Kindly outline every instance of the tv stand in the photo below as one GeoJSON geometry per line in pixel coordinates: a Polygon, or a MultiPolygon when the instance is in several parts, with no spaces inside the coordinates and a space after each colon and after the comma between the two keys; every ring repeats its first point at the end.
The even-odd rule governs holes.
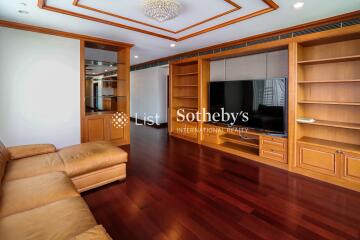
{"type": "Polygon", "coordinates": [[[228,127],[223,124],[204,123],[202,133],[201,144],[205,146],[217,149],[231,154],[249,159],[284,169],[288,169],[287,154],[287,138],[281,137],[269,136],[267,132],[258,130],[250,129],[244,130],[246,127],[228,127]]]}

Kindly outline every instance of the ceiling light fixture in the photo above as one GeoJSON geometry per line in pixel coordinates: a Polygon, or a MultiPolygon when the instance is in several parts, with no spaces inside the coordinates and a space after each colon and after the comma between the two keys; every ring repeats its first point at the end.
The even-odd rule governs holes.
{"type": "Polygon", "coordinates": [[[171,46],[169,47],[175,48],[177,46],[175,45],[177,44],[173,43],[169,45],[171,46]]]}
{"type": "Polygon", "coordinates": [[[181,8],[181,5],[175,0],[145,0],[144,3],[144,12],[147,16],[156,20],[160,22],[163,22],[174,18],[178,16],[181,8]]]}
{"type": "Polygon", "coordinates": [[[304,6],[304,2],[297,2],[292,6],[296,9],[300,9],[304,6]]]}
{"type": "Polygon", "coordinates": [[[135,55],[134,57],[135,59],[139,58],[139,56],[135,55]]]}

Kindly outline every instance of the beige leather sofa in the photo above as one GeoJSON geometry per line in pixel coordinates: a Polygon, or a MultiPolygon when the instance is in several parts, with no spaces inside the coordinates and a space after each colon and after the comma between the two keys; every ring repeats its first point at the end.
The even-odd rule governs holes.
{"type": "Polygon", "coordinates": [[[127,153],[107,142],[98,142],[82,144],[61,149],[57,151],[53,145],[31,145],[7,148],[0,142],[0,179],[1,183],[0,202],[0,239],[10,240],[15,239],[28,240],[57,239],[110,239],[103,227],[97,224],[87,205],[79,193],[126,177],[126,171],[127,153]]]}

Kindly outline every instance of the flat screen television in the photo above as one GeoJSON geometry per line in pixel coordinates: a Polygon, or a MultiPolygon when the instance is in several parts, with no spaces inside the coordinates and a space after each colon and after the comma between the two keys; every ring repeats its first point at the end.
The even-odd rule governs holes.
{"type": "Polygon", "coordinates": [[[209,109],[212,116],[215,114],[219,115],[223,111],[227,113],[248,113],[248,120],[242,117],[238,117],[236,120],[223,118],[213,119],[209,121],[215,122],[263,130],[276,133],[285,134],[287,133],[287,78],[275,78],[277,79],[257,80],[221,81],[210,82],[210,90],[209,109]]]}

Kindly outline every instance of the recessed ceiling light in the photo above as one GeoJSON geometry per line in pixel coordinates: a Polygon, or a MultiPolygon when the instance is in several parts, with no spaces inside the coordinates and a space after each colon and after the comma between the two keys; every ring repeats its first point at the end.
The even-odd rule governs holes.
{"type": "Polygon", "coordinates": [[[175,43],[171,43],[173,44],[169,44],[171,45],[169,46],[173,48],[177,46],[176,45],[175,43]]]}
{"type": "Polygon", "coordinates": [[[29,12],[25,10],[18,10],[18,13],[23,14],[29,14],[29,12]]]}
{"type": "Polygon", "coordinates": [[[296,9],[300,9],[304,6],[304,2],[297,2],[292,6],[296,9]]]}
{"type": "Polygon", "coordinates": [[[139,58],[139,56],[135,55],[134,57],[135,59],[139,58]]]}

